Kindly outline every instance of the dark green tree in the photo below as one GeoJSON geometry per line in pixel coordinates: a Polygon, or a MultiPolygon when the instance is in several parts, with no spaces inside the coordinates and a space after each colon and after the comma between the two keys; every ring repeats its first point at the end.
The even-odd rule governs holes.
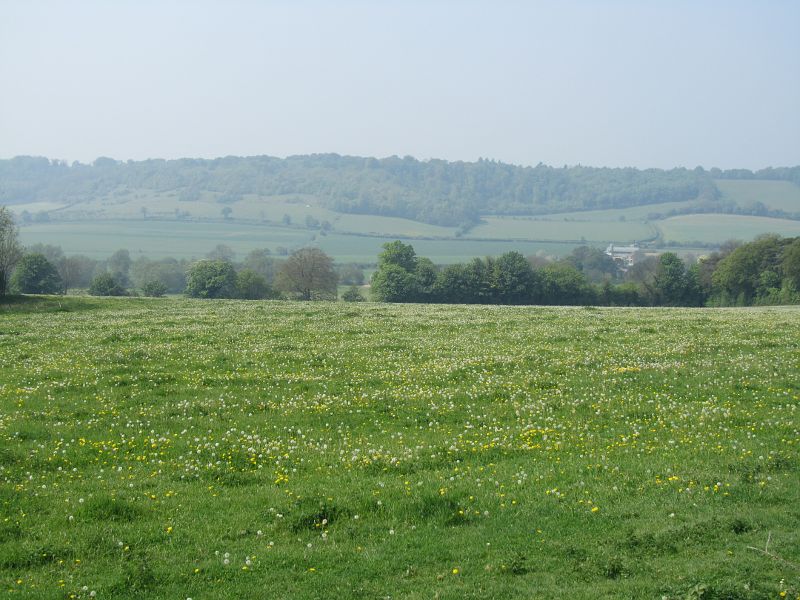
{"type": "Polygon", "coordinates": [[[237,296],[242,299],[255,300],[264,299],[273,297],[273,292],[264,276],[250,269],[243,269],[237,273],[236,280],[237,296]]]}
{"type": "Polygon", "coordinates": [[[493,283],[496,301],[501,304],[527,304],[532,303],[537,285],[536,276],[530,264],[521,253],[512,251],[505,253],[496,259],[493,264],[493,283]]]}
{"type": "Polygon", "coordinates": [[[371,292],[374,299],[381,302],[414,302],[418,295],[418,285],[414,274],[397,264],[384,264],[373,274],[371,282],[371,292]]]}
{"type": "Polygon", "coordinates": [[[654,304],[664,306],[681,306],[686,304],[687,287],[686,268],[684,262],[675,253],[667,252],[660,256],[653,283],[655,293],[654,304]]]}
{"type": "Polygon", "coordinates": [[[25,254],[16,266],[15,270],[11,278],[11,288],[14,293],[39,294],[54,294],[62,292],[62,282],[54,265],[48,261],[44,255],[39,253],[25,254]]]}
{"type": "Polygon", "coordinates": [[[127,289],[110,273],[101,273],[92,279],[89,289],[89,294],[96,296],[127,296],[127,289]]]}
{"type": "Polygon", "coordinates": [[[780,269],[785,279],[794,291],[800,291],[800,237],[796,237],[784,246],[781,256],[780,269]]]}

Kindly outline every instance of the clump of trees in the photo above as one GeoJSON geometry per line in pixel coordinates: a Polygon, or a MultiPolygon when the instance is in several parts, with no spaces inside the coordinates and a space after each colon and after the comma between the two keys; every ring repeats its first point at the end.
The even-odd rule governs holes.
{"type": "Polygon", "coordinates": [[[62,281],[55,267],[43,254],[37,253],[24,254],[16,266],[10,282],[10,288],[13,293],[38,294],[58,294],[62,288],[62,281]]]}

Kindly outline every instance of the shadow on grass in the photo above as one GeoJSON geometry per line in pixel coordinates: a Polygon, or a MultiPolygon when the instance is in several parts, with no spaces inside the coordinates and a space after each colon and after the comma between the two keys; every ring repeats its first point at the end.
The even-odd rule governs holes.
{"type": "Polygon", "coordinates": [[[100,308],[101,302],[92,298],[76,296],[49,296],[27,295],[9,295],[0,297],[0,314],[50,313],[87,311],[100,308]]]}

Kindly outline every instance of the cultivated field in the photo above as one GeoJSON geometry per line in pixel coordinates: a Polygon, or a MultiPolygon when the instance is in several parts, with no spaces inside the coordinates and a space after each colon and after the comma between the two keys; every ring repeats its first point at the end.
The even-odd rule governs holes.
{"type": "MultiPolygon", "coordinates": [[[[718,244],[732,238],[747,241],[762,233],[776,233],[786,236],[799,235],[800,221],[739,215],[691,214],[664,219],[655,217],[686,209],[693,201],[659,203],[615,209],[563,213],[535,216],[487,216],[461,238],[455,227],[443,227],[395,217],[336,213],[324,207],[318,197],[307,195],[258,196],[250,193],[230,204],[220,204],[215,195],[206,191],[193,201],[182,201],[179,193],[121,188],[113,194],[69,205],[55,201],[10,205],[17,214],[27,211],[32,215],[49,214],[50,222],[33,222],[20,227],[21,240],[26,244],[44,243],[62,246],[67,254],[79,253],[104,259],[120,248],[151,258],[170,256],[181,258],[201,257],[220,242],[230,246],[242,256],[254,248],[286,248],[291,251],[309,245],[320,247],[340,262],[374,263],[383,243],[398,237],[426,247],[419,253],[442,265],[515,250],[528,254],[564,255],[583,243],[604,248],[608,244],[650,240],[660,235],[662,242],[684,244],[718,244]],[[332,229],[325,237],[316,226],[306,227],[308,217],[320,224],[327,221],[332,229]],[[221,210],[231,208],[230,219],[223,219],[221,210]],[[286,215],[290,221],[288,227],[283,220],[286,215]]],[[[786,181],[718,180],[722,197],[746,208],[756,202],[791,213],[800,211],[800,187],[786,181]]]]}
{"type": "Polygon", "coordinates": [[[5,596],[36,598],[599,598],[793,598],[800,594],[800,458],[798,452],[800,309],[697,310],[315,304],[271,302],[64,298],[0,306],[0,589],[5,596]]]}
{"type": "Polygon", "coordinates": [[[792,237],[800,235],[800,221],[784,219],[752,216],[709,214],[693,214],[673,217],[657,222],[657,226],[661,232],[665,242],[690,243],[697,242],[719,244],[727,240],[734,239],[742,241],[751,241],[757,236],[764,233],[773,233],[786,237],[792,237]]]}

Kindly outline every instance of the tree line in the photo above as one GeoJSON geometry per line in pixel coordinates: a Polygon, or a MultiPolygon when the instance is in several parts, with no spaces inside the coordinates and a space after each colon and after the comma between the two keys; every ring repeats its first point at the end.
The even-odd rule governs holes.
{"type": "Polygon", "coordinates": [[[438,267],[426,258],[417,256],[412,246],[399,241],[385,244],[371,282],[371,292],[375,300],[387,302],[407,302],[475,304],[649,306],[739,306],[786,304],[800,304],[800,238],[785,238],[766,234],[747,244],[732,242],[724,245],[720,250],[693,261],[685,261],[673,252],[641,257],[631,268],[625,268],[597,248],[579,247],[562,260],[549,260],[538,257],[525,257],[518,252],[508,252],[498,257],[474,258],[470,262],[438,267]]]}
{"type": "Polygon", "coordinates": [[[475,162],[420,161],[408,156],[379,159],[325,154],[280,158],[266,156],[134,161],[122,162],[100,157],[90,165],[31,156],[0,160],[0,204],[54,201],[69,203],[145,189],[157,192],[177,191],[179,199],[190,202],[209,195],[228,208],[247,194],[270,195],[313,195],[325,206],[339,212],[402,217],[438,225],[472,227],[485,214],[531,215],[580,210],[615,208],[672,201],[719,199],[719,193],[709,172],[699,169],[671,169],[597,168],[578,166],[556,168],[541,164],[531,168],[482,159],[475,162]]]}

